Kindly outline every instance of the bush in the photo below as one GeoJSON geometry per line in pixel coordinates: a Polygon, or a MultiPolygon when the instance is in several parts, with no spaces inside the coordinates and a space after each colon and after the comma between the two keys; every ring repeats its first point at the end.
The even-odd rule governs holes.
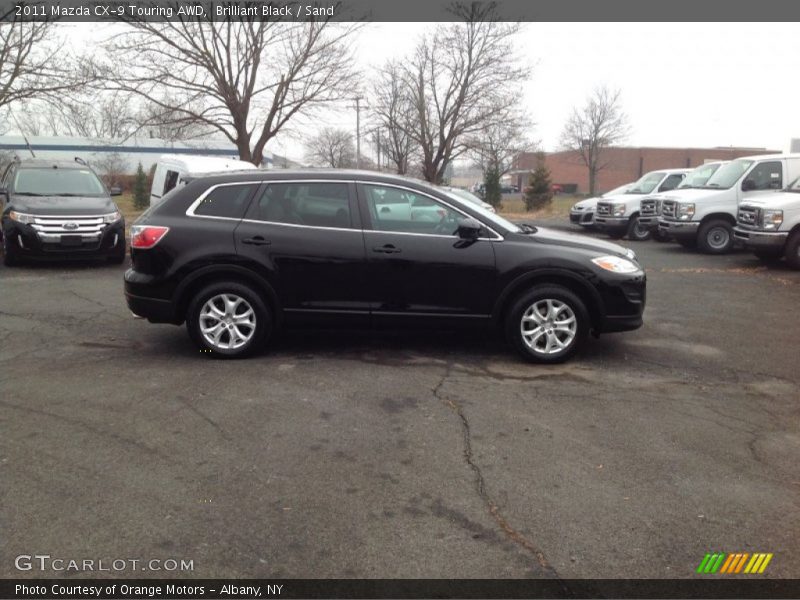
{"type": "Polygon", "coordinates": [[[148,180],[147,176],[144,171],[141,163],[139,163],[137,169],[134,179],[133,186],[133,201],[134,207],[138,210],[145,210],[149,205],[148,180]]]}
{"type": "Polygon", "coordinates": [[[545,166],[543,153],[537,154],[538,166],[529,176],[528,186],[524,192],[523,198],[525,205],[527,211],[541,210],[551,204],[553,196],[549,169],[545,166]]]}
{"type": "Polygon", "coordinates": [[[494,208],[499,210],[502,206],[501,202],[502,196],[500,181],[500,171],[495,167],[489,167],[484,174],[484,201],[492,205],[494,208]]]}

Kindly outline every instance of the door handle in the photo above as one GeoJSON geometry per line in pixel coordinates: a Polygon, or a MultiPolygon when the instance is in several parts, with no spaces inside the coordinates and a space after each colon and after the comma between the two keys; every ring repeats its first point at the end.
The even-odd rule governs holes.
{"type": "Polygon", "coordinates": [[[259,246],[266,245],[270,245],[271,241],[267,240],[261,236],[254,236],[254,237],[242,239],[243,244],[259,246]]]}
{"type": "Polygon", "coordinates": [[[387,244],[381,247],[374,247],[372,252],[390,254],[400,253],[401,249],[397,248],[393,245],[387,244]]]}

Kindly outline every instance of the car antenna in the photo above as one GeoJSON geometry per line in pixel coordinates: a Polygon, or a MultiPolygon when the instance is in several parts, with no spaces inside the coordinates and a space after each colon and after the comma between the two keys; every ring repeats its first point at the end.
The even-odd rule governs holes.
{"type": "Polygon", "coordinates": [[[16,117],[11,109],[8,110],[21,133],[24,140],[26,144],[27,148],[30,152],[33,158],[37,158],[26,135],[24,131],[20,125],[16,117]]]}

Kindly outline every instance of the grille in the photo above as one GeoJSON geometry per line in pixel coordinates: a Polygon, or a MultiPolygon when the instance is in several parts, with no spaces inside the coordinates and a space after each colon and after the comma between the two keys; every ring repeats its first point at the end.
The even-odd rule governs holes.
{"type": "Polygon", "coordinates": [[[598,202],[596,210],[598,216],[610,216],[612,211],[610,203],[602,202],[598,202]]]}
{"type": "Polygon", "coordinates": [[[662,204],[662,215],[666,218],[675,219],[677,210],[677,202],[670,200],[664,200],[662,204]]]}
{"type": "Polygon", "coordinates": [[[640,212],[641,216],[653,216],[657,215],[657,201],[654,199],[645,199],[641,201],[640,212]]]}
{"type": "Polygon", "coordinates": [[[756,227],[758,220],[758,209],[753,207],[749,207],[741,206],[738,212],[738,220],[741,225],[748,227],[756,227]]]}
{"type": "Polygon", "coordinates": [[[63,235],[80,235],[85,239],[94,239],[99,237],[105,225],[103,221],[103,216],[78,216],[74,217],[62,216],[41,216],[35,215],[32,227],[42,237],[46,239],[56,239],[63,235]]]}

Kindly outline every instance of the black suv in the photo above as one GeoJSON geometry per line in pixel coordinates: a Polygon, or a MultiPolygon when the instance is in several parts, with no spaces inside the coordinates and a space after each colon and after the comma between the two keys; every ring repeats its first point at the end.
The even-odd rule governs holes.
{"type": "Polygon", "coordinates": [[[223,357],[243,356],[258,350],[279,326],[389,326],[494,325],[503,329],[510,342],[525,357],[536,362],[558,362],[572,355],[590,330],[596,334],[640,328],[645,301],[645,275],[633,252],[614,244],[510,222],[447,191],[422,182],[373,172],[339,171],[251,171],[211,175],[192,180],[141,215],[131,229],[132,268],[125,273],[125,293],[130,310],[152,322],[186,324],[190,335],[202,352],[223,357]]]}
{"type": "Polygon", "coordinates": [[[5,265],[12,266],[24,259],[85,258],[101,257],[120,264],[125,259],[125,227],[123,218],[105,186],[90,167],[78,158],[75,162],[30,159],[13,161],[6,169],[0,181],[0,202],[4,203],[2,214],[2,233],[5,265]]]}

